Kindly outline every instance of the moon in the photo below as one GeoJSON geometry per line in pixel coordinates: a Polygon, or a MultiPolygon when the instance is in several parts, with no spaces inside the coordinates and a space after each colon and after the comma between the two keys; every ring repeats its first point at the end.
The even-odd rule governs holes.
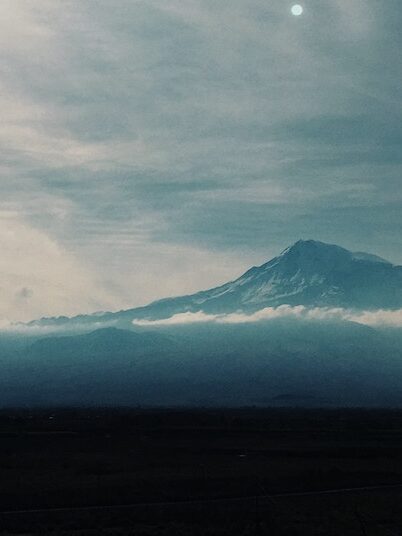
{"type": "Polygon", "coordinates": [[[296,4],[292,6],[291,11],[294,16],[299,16],[303,14],[303,10],[304,11],[302,6],[298,4],[296,4]]]}

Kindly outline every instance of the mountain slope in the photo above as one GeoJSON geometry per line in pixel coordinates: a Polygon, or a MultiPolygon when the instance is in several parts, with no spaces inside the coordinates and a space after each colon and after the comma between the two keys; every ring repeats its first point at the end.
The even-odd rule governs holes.
{"type": "MultiPolygon", "coordinates": [[[[170,298],[157,301],[147,306],[116,313],[107,313],[77,317],[72,320],[78,323],[106,322],[128,324],[134,319],[162,319],[182,312],[229,313],[240,311],[248,313],[268,307],[274,307],[282,304],[369,310],[402,308],[402,266],[396,266],[377,256],[362,252],[354,253],[341,247],[312,240],[300,240],[273,259],[259,267],[253,267],[239,278],[222,286],[188,296],[170,298]]],[[[60,319],[42,319],[39,323],[43,325],[63,325],[69,320],[61,317],[60,319]]]]}

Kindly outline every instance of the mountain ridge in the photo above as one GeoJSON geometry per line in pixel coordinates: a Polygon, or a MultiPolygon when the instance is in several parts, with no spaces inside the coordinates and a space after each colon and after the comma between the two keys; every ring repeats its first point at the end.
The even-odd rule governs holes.
{"type": "Polygon", "coordinates": [[[267,307],[275,307],[286,304],[291,306],[302,305],[309,307],[337,307],[360,310],[397,309],[402,308],[402,266],[394,265],[388,261],[370,253],[352,252],[340,246],[309,239],[298,241],[285,249],[277,256],[259,266],[252,267],[238,278],[217,287],[188,295],[161,299],[144,306],[115,312],[97,313],[72,317],[45,318],[31,322],[30,325],[56,325],[74,323],[92,324],[109,322],[123,325],[137,319],[152,320],[166,318],[184,312],[203,312],[213,314],[221,314],[237,312],[251,313],[267,307]]]}

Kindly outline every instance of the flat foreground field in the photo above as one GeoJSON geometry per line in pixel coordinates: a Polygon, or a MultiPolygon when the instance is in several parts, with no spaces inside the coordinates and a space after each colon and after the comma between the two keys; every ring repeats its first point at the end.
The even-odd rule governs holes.
{"type": "Polygon", "coordinates": [[[0,418],[0,534],[125,535],[299,535],[402,535],[402,410],[308,410],[247,408],[238,410],[216,409],[85,409],[1,410],[0,418]]]}

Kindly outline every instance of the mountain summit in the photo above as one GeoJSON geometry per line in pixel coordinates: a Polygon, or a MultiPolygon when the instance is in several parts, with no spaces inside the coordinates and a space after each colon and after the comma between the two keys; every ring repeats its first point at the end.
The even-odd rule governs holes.
{"type": "Polygon", "coordinates": [[[375,255],[359,252],[355,253],[341,247],[313,240],[299,240],[276,257],[261,266],[251,268],[239,278],[218,287],[187,296],[163,299],[146,306],[115,313],[98,313],[94,315],[76,317],[70,320],[65,318],[53,319],[43,319],[34,323],[57,325],[73,322],[89,324],[93,323],[112,322],[116,324],[127,324],[136,319],[155,320],[186,312],[203,312],[213,314],[224,314],[238,311],[249,313],[268,307],[274,307],[285,304],[312,307],[338,307],[361,310],[392,309],[402,308],[402,266],[396,266],[375,255]]]}
{"type": "Polygon", "coordinates": [[[185,311],[201,311],[209,313],[225,313],[237,311],[252,312],[266,307],[278,306],[283,304],[322,307],[339,307],[357,309],[394,309],[402,307],[402,267],[393,265],[387,261],[374,255],[363,253],[354,253],[338,246],[312,240],[300,240],[265,264],[250,269],[238,279],[211,290],[201,292],[187,297],[162,300],[140,310],[142,315],[146,310],[168,315],[185,311]]]}

